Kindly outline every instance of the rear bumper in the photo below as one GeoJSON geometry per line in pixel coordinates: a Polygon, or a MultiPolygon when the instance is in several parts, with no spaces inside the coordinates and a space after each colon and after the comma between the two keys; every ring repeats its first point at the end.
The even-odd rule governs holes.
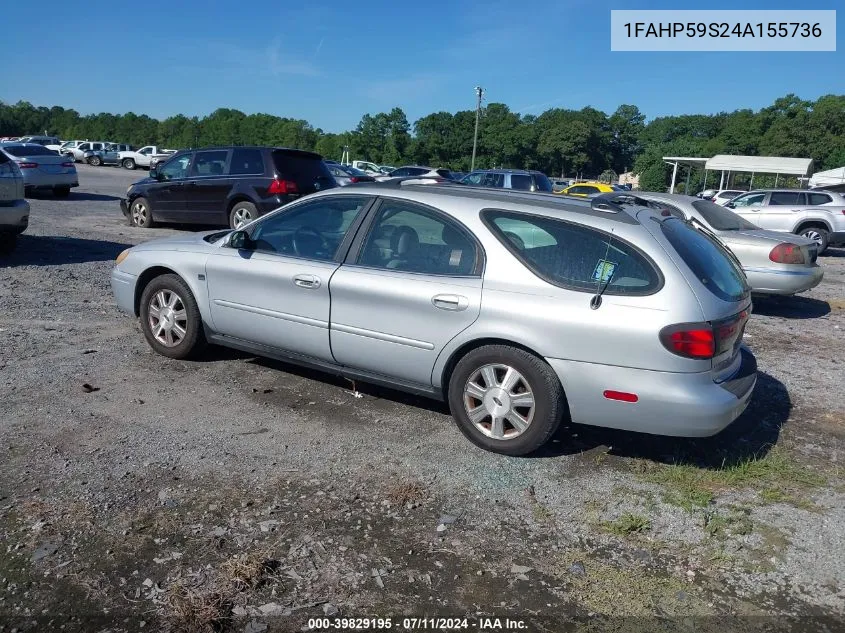
{"type": "Polygon", "coordinates": [[[26,200],[22,199],[13,201],[7,206],[0,205],[0,232],[18,234],[24,232],[28,226],[30,210],[30,203],[26,200]]]}
{"type": "Polygon", "coordinates": [[[137,316],[135,313],[135,289],[137,281],[137,276],[127,273],[116,267],[112,270],[111,279],[111,286],[118,308],[122,311],[132,316],[137,316]]]}
{"type": "Polygon", "coordinates": [[[748,405],[756,383],[757,364],[753,354],[744,346],[741,350],[741,362],[737,371],[730,379],[718,384],[713,381],[711,372],[695,373],[671,373],[619,367],[556,359],[546,359],[559,377],[566,393],[572,421],[577,423],[661,435],[683,437],[703,437],[715,435],[737,419],[748,405]],[[603,396],[605,389],[637,394],[638,402],[632,403],[608,399],[603,396]]]}
{"type": "Polygon", "coordinates": [[[76,172],[68,174],[42,174],[28,173],[36,170],[22,170],[24,173],[24,185],[26,189],[51,189],[55,187],[79,187],[78,176],[76,172]]]}
{"type": "Polygon", "coordinates": [[[750,268],[744,269],[753,293],[761,294],[790,295],[806,291],[815,287],[823,280],[823,268],[816,264],[811,267],[796,268],[792,270],[783,270],[771,268],[750,268]]]}

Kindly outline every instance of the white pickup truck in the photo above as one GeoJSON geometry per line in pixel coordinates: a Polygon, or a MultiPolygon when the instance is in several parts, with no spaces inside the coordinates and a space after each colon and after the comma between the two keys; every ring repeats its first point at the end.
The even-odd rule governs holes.
{"type": "Polygon", "coordinates": [[[161,149],[156,146],[146,146],[134,151],[125,151],[119,152],[119,163],[122,167],[132,170],[139,166],[148,168],[175,153],[177,150],[165,149],[161,149]]]}

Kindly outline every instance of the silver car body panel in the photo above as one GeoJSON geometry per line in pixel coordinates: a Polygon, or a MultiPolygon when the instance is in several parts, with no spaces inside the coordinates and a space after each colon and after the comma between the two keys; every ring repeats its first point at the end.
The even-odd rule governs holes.
{"type": "MultiPolygon", "coordinates": [[[[202,234],[152,241],[134,247],[112,274],[112,286],[119,308],[136,316],[141,277],[151,278],[166,269],[180,275],[192,290],[211,341],[276,357],[289,358],[349,376],[366,376],[406,389],[443,397],[450,368],[465,346],[494,341],[524,346],[546,360],[562,381],[573,421],[623,429],[682,436],[712,435],[728,424],[744,410],[754,386],[756,366],[748,373],[751,356],[738,345],[712,360],[690,359],[668,352],[657,333],[666,325],[720,320],[750,309],[750,300],[724,301],[709,291],[685,264],[662,232],[658,215],[646,208],[613,214],[596,212],[550,194],[504,192],[452,185],[438,186],[357,184],[344,189],[359,194],[417,202],[441,210],[477,237],[485,262],[481,276],[437,276],[231,249],[226,236],[208,244],[202,234]],[[563,219],[608,232],[646,253],[663,276],[659,290],[646,296],[605,294],[598,310],[589,307],[593,292],[568,289],[546,282],[527,268],[485,224],[480,214],[487,208],[563,219]],[[640,395],[636,404],[607,399],[604,390],[628,391],[640,395]]],[[[274,212],[279,213],[338,191],[316,193],[274,212]]]]}

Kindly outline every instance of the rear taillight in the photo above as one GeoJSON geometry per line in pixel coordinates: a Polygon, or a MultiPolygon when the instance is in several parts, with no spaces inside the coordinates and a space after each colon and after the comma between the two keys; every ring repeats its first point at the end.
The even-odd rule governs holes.
{"type": "Polygon", "coordinates": [[[29,162],[21,162],[17,165],[22,169],[30,169],[37,168],[38,164],[37,163],[29,162]]]}
{"type": "Polygon", "coordinates": [[[788,264],[804,264],[805,260],[804,253],[798,245],[786,243],[776,245],[769,254],[769,259],[775,263],[788,264]]]}
{"type": "Polygon", "coordinates": [[[279,179],[275,179],[268,189],[268,194],[275,195],[282,195],[299,193],[297,184],[293,181],[279,179]]]}
{"type": "Polygon", "coordinates": [[[716,352],[716,341],[712,327],[707,324],[690,324],[681,326],[671,326],[661,331],[660,339],[663,344],[669,351],[681,356],[698,359],[710,359],[714,357],[716,352]]]}
{"type": "Polygon", "coordinates": [[[350,178],[350,182],[352,183],[356,183],[359,182],[359,178],[354,176],[350,178]]]}
{"type": "Polygon", "coordinates": [[[61,166],[66,168],[73,167],[74,167],[74,163],[70,162],[65,162],[61,163],[61,166]]]}

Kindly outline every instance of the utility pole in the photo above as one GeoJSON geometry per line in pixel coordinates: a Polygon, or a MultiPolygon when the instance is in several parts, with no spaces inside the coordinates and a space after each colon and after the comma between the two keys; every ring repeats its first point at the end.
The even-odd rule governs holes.
{"type": "Polygon", "coordinates": [[[473,171],[475,162],[477,146],[477,141],[482,98],[485,90],[480,86],[476,86],[475,89],[477,96],[477,102],[475,124],[471,165],[471,171],[473,171]]]}

